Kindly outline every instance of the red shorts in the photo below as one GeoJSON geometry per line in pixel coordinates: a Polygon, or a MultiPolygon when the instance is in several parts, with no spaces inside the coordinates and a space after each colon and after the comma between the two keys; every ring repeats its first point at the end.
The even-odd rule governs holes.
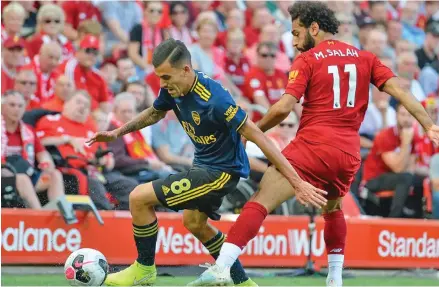
{"type": "Polygon", "coordinates": [[[303,140],[293,140],[282,152],[297,172],[302,179],[319,188],[328,192],[327,199],[334,199],[345,196],[349,192],[350,186],[361,164],[361,160],[334,147],[318,143],[306,142],[303,140]]]}

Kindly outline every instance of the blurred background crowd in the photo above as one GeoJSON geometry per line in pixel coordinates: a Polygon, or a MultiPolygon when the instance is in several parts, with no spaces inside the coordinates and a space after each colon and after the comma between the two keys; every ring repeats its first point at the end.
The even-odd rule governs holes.
{"type": "MultiPolygon", "coordinates": [[[[107,144],[88,146],[84,143],[95,131],[113,129],[122,125],[152,104],[160,89],[160,81],[153,71],[151,60],[153,49],[162,41],[170,37],[183,41],[191,50],[193,67],[223,84],[254,121],[258,121],[267,109],[281,97],[288,80],[288,73],[292,62],[299,53],[292,45],[291,23],[288,10],[293,1],[237,1],[2,1],[2,69],[2,206],[39,209],[47,202],[65,193],[89,194],[99,209],[128,209],[128,196],[134,186],[190,168],[195,149],[173,113],[157,124],[107,144]]],[[[363,213],[387,217],[439,217],[439,163],[436,149],[407,111],[385,93],[371,86],[369,107],[360,130],[363,165],[352,187],[351,195],[363,213]]],[[[396,1],[327,1],[341,24],[336,39],[373,53],[399,76],[402,85],[422,103],[433,119],[437,120],[439,93],[439,1],[396,1]]],[[[241,181],[237,191],[225,198],[222,212],[237,212],[255,190],[268,163],[258,147],[249,143],[247,148],[252,170],[250,179],[241,181]]],[[[290,116],[268,134],[278,148],[283,149],[295,136],[301,114],[300,104],[290,116]]],[[[304,212],[293,200],[276,213],[296,214],[304,212]]]]}

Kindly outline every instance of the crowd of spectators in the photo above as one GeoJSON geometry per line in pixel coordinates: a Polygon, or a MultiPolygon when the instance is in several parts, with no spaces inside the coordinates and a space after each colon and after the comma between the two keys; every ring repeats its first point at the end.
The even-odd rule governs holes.
{"type": "MultiPolygon", "coordinates": [[[[153,50],[161,41],[170,37],[183,41],[191,51],[193,67],[223,84],[256,122],[283,94],[291,64],[299,53],[293,46],[288,8],[293,1],[61,1],[2,1],[2,70],[1,88],[2,98],[2,177],[15,176],[17,192],[29,208],[42,209],[38,193],[44,192],[49,201],[66,192],[59,167],[53,159],[54,151],[64,159],[63,165],[80,171],[87,179],[86,191],[100,209],[128,209],[128,194],[137,184],[150,181],[189,168],[193,158],[194,148],[173,113],[156,125],[125,136],[107,145],[85,146],[85,140],[98,130],[113,129],[127,122],[152,104],[160,89],[160,81],[153,71],[151,60],[153,50]]],[[[374,202],[379,205],[378,215],[396,217],[421,217],[425,215],[425,197],[429,198],[427,210],[439,219],[439,157],[436,149],[405,109],[383,92],[370,87],[370,104],[360,131],[364,168],[359,172],[355,197],[364,202],[374,202]],[[391,191],[389,207],[385,211],[380,204],[382,191],[391,191]]],[[[433,118],[437,119],[439,94],[439,1],[390,1],[327,1],[341,24],[336,39],[373,53],[399,76],[401,82],[425,107],[433,118]]],[[[288,118],[268,134],[280,150],[295,136],[301,114],[301,104],[297,106],[288,118]]],[[[251,180],[257,183],[267,166],[267,161],[255,145],[249,144],[247,148],[252,168],[251,180]]]]}

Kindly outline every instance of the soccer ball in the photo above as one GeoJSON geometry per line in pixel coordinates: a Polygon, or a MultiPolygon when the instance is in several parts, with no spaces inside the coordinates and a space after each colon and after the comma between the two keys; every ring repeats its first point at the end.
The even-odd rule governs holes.
{"type": "Polygon", "coordinates": [[[64,266],[64,270],[65,276],[71,286],[101,286],[104,282],[108,273],[109,267],[106,259],[104,255],[100,252],[96,250],[88,248],[84,248],[76,251],[71,254],[67,259],[64,266]]]}

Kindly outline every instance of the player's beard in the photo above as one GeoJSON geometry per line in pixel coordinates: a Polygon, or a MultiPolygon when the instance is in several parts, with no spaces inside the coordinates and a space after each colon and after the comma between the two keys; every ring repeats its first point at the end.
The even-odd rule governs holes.
{"type": "Polygon", "coordinates": [[[298,48],[299,51],[304,52],[305,52],[315,47],[315,40],[314,40],[309,32],[307,32],[304,43],[302,48],[298,48]]]}

